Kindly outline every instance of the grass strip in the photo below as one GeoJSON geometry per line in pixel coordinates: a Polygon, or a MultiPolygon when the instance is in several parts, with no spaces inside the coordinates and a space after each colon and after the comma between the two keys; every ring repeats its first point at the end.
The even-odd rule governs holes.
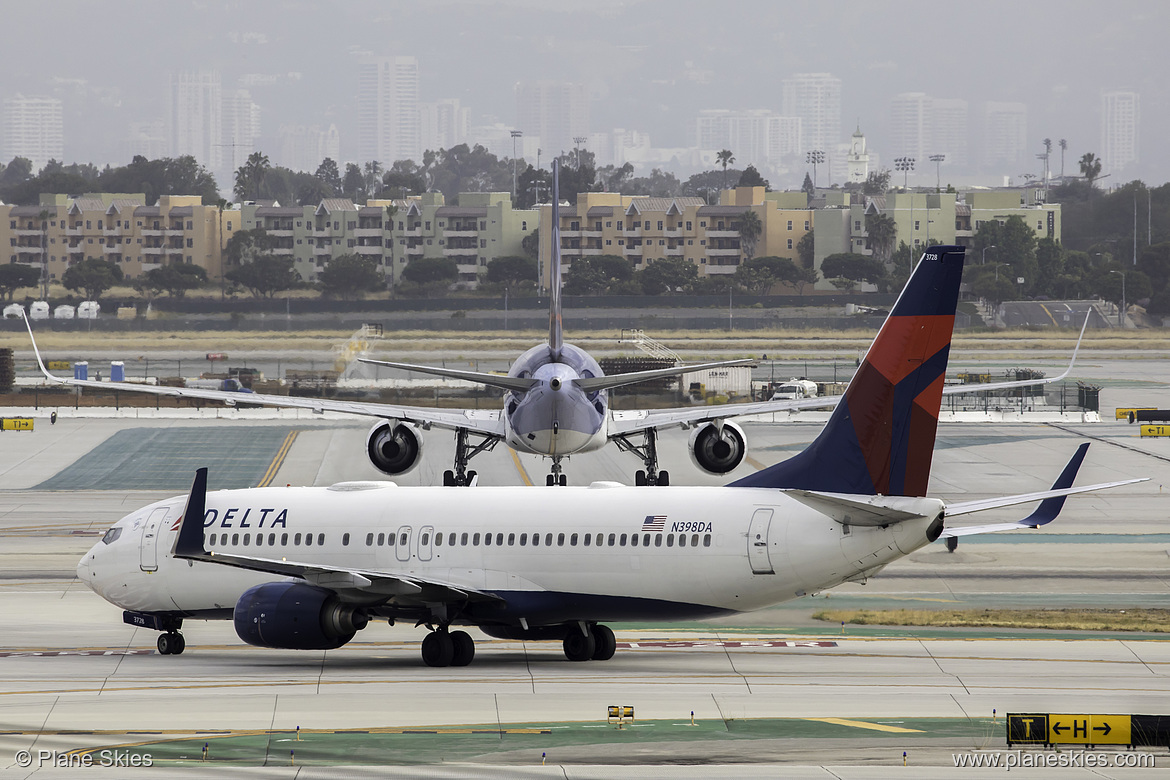
{"type": "Polygon", "coordinates": [[[1170,610],[1164,609],[965,609],[935,609],[847,610],[835,609],[815,612],[812,617],[820,621],[861,625],[948,627],[988,627],[1098,631],[1170,632],[1170,610]]]}

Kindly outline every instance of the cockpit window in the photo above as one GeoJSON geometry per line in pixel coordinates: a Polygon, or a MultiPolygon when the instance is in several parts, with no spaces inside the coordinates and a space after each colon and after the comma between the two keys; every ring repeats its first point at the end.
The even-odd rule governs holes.
{"type": "Polygon", "coordinates": [[[111,544],[120,537],[123,529],[120,527],[111,527],[105,534],[102,539],[103,544],[111,544]]]}

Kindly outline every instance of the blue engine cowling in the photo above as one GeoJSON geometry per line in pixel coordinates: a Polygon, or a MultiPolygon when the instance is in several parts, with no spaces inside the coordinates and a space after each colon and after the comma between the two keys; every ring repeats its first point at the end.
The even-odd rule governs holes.
{"type": "Polygon", "coordinates": [[[248,644],[269,648],[314,650],[338,648],[350,641],[369,621],[362,609],[341,603],[332,591],[301,583],[280,582],[262,584],[246,591],[235,606],[233,621],[237,635],[248,644]]]}

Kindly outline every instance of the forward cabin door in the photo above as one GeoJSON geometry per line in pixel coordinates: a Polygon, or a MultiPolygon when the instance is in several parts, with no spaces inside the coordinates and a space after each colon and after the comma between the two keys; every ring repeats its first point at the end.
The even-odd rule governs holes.
{"type": "Polygon", "coordinates": [[[411,557],[411,526],[403,526],[399,527],[397,542],[395,546],[396,556],[399,561],[409,561],[411,557]]]}
{"type": "Polygon", "coordinates": [[[749,562],[751,566],[753,574],[771,575],[775,573],[771,560],[769,550],[769,533],[774,509],[757,509],[754,513],[750,522],[747,541],[749,562]]]}
{"type": "Polygon", "coordinates": [[[142,571],[152,572],[157,570],[157,552],[158,540],[163,528],[169,508],[163,507],[154,509],[143,524],[140,545],[140,567],[142,571]]]}

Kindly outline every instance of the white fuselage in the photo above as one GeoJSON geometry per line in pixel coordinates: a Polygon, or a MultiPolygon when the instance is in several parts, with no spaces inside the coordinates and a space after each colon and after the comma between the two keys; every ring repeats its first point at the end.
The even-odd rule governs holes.
{"type": "MultiPolygon", "coordinates": [[[[204,532],[207,551],[420,578],[497,594],[507,607],[497,605],[489,620],[502,623],[553,624],[574,620],[679,619],[758,609],[858,578],[927,544],[931,517],[914,518],[885,528],[843,525],[772,489],[712,487],[627,487],[605,482],[578,488],[481,487],[464,490],[424,487],[398,487],[390,483],[352,483],[326,488],[259,488],[208,493],[204,532]]],[[[117,522],[118,538],[97,543],[77,567],[81,580],[107,600],[127,610],[227,617],[246,588],[282,578],[217,564],[171,558],[185,496],[150,505],[117,522]]],[[[343,600],[385,602],[386,594],[340,590],[343,600]]]]}

